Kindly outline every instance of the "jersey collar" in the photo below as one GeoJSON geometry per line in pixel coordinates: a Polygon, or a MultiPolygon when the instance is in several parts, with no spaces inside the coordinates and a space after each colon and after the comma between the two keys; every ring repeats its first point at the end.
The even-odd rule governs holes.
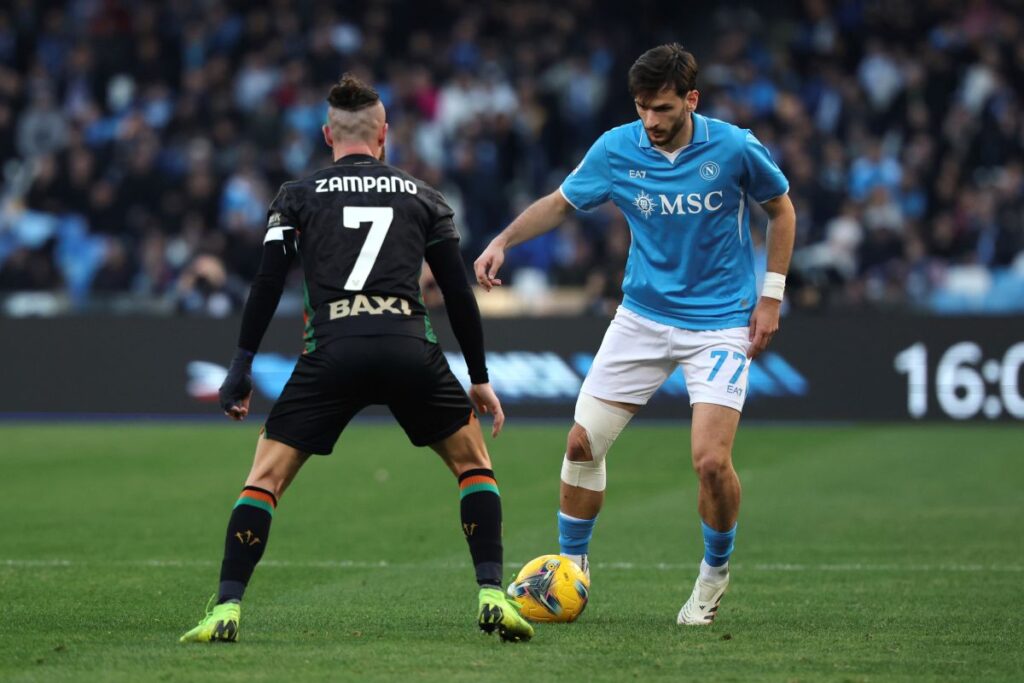
{"type": "Polygon", "coordinates": [[[369,161],[379,163],[379,160],[370,155],[362,154],[351,154],[344,156],[334,162],[335,165],[352,165],[358,163],[362,165],[369,161]]]}
{"type": "MultiPolygon", "coordinates": [[[[690,144],[697,144],[709,142],[709,126],[706,118],[693,112],[691,115],[694,131],[690,144]]],[[[639,147],[643,149],[652,149],[653,146],[642,124],[638,122],[639,131],[640,133],[638,143],[639,147]]]]}

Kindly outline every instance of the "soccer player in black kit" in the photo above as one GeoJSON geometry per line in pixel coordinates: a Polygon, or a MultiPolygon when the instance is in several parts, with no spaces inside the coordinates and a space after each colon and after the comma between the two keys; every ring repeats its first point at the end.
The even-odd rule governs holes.
{"type": "Polygon", "coordinates": [[[306,313],[305,350],[263,428],[251,470],[229,519],[217,598],[198,625],[180,638],[182,642],[237,641],[241,601],[247,584],[266,547],[271,521],[281,496],[311,454],[330,454],[342,430],[356,413],[371,403],[387,405],[414,445],[433,448],[459,481],[461,518],[480,589],[478,619],[480,629],[511,641],[528,640],[534,632],[502,590],[501,504],[497,486],[474,409],[494,416],[493,437],[499,433],[505,418],[487,377],[480,316],[460,254],[452,210],[438,191],[382,161],[387,129],[384,107],[374,89],[347,74],[331,89],[324,138],[333,151],[334,164],[298,181],[284,183],[270,207],[262,261],[244,310],[238,348],[220,392],[221,406],[229,417],[239,421],[247,415],[252,391],[250,365],[277,306],[290,265],[298,255],[304,269],[306,313]],[[472,384],[468,397],[452,374],[433,333],[417,284],[425,258],[445,298],[450,322],[465,357],[472,384]]]}

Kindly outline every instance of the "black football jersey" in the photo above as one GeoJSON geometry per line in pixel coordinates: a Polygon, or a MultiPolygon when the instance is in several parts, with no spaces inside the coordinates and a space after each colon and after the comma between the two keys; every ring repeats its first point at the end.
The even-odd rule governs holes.
{"type": "Polygon", "coordinates": [[[304,273],[306,330],[305,339],[307,352],[333,336],[391,334],[410,335],[435,341],[421,296],[419,282],[426,247],[443,240],[458,239],[451,209],[440,192],[404,172],[367,155],[349,155],[303,179],[284,183],[270,206],[266,241],[294,239],[304,273]]]}

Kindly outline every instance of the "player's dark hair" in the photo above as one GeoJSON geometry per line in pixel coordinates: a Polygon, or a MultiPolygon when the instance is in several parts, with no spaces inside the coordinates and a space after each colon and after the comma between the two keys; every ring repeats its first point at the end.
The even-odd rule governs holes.
{"type": "Polygon", "coordinates": [[[649,49],[636,60],[628,72],[628,84],[631,95],[635,98],[645,98],[653,96],[665,88],[671,88],[681,97],[690,91],[696,89],[698,66],[695,57],[678,43],[669,43],[649,49]]]}
{"type": "Polygon", "coordinates": [[[380,100],[378,92],[358,78],[350,73],[345,73],[339,82],[332,87],[327,97],[327,101],[331,107],[351,112],[358,111],[375,104],[380,100]]]}

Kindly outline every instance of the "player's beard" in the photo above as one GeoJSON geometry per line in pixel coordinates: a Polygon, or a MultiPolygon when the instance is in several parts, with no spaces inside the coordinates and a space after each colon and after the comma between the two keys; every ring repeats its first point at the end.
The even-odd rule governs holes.
{"type": "MultiPolygon", "coordinates": [[[[668,131],[667,134],[661,137],[656,142],[652,137],[652,143],[660,147],[668,145],[673,140],[676,138],[684,126],[687,118],[690,115],[684,111],[683,115],[678,119],[668,131]]],[[[647,132],[650,138],[650,131],[647,132]]]]}

